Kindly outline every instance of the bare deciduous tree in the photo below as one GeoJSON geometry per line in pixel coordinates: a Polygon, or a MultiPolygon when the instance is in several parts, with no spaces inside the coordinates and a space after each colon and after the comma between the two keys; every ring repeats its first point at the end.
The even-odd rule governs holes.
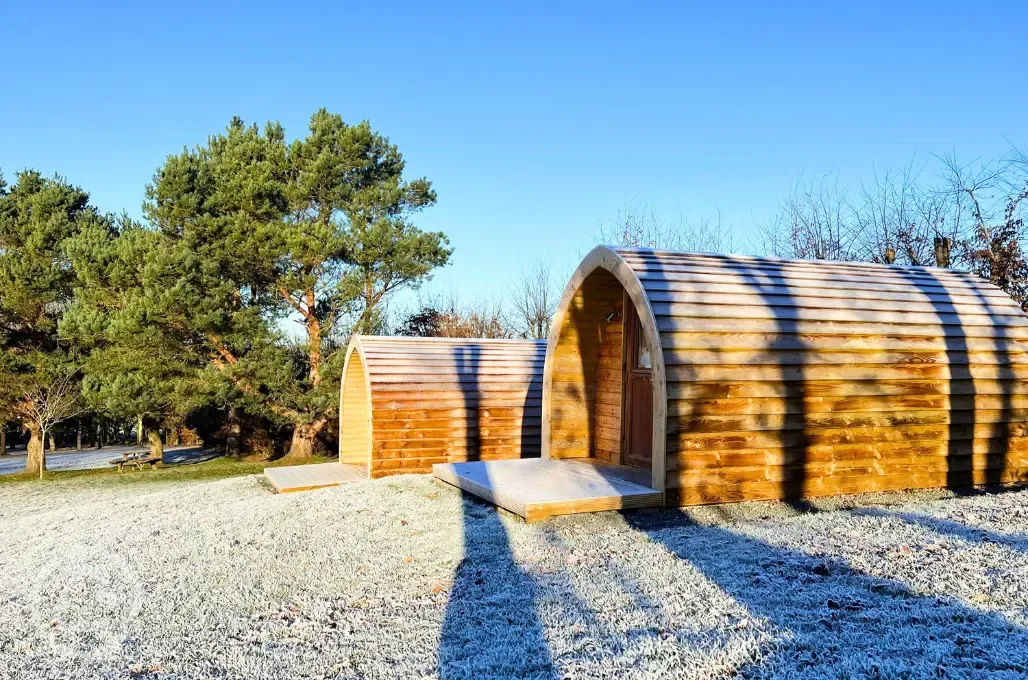
{"type": "Polygon", "coordinates": [[[914,172],[913,163],[899,170],[883,167],[875,167],[872,182],[861,185],[861,190],[853,205],[855,245],[854,250],[857,259],[886,264],[897,263],[914,266],[935,266],[948,267],[952,264],[949,255],[952,245],[960,237],[953,229],[953,222],[949,219],[950,199],[932,187],[923,187],[918,181],[920,172],[914,172]]]}
{"type": "Polygon", "coordinates": [[[830,183],[827,175],[819,183],[797,184],[792,192],[780,205],[778,213],[769,221],[759,227],[761,246],[766,254],[782,257],[828,260],[857,260],[855,251],[859,232],[856,214],[849,197],[848,188],[839,186],[837,181],[830,183]]]}
{"type": "Polygon", "coordinates": [[[600,223],[598,231],[599,241],[607,245],[636,248],[648,248],[689,252],[731,252],[733,248],[732,236],[722,225],[719,211],[716,216],[691,219],[684,214],[680,214],[677,222],[668,222],[659,217],[656,213],[642,205],[627,203],[614,218],[600,223]]]}
{"type": "Polygon", "coordinates": [[[447,295],[429,295],[421,299],[417,308],[404,316],[395,332],[400,335],[424,337],[475,338],[511,338],[515,335],[506,323],[502,301],[485,298],[470,300],[462,300],[456,292],[451,290],[447,295]]]}
{"type": "Polygon", "coordinates": [[[78,415],[85,410],[81,395],[79,381],[75,372],[61,371],[43,380],[38,381],[25,391],[24,397],[18,404],[18,414],[31,432],[25,471],[29,473],[38,473],[41,479],[46,467],[45,441],[52,428],[61,422],[78,415]]]}
{"type": "Polygon", "coordinates": [[[1028,262],[1022,244],[1027,235],[1025,214],[1028,203],[1028,160],[1023,151],[1015,149],[1007,157],[995,162],[961,164],[952,154],[942,158],[945,168],[946,190],[953,201],[953,218],[963,237],[959,242],[962,265],[1003,289],[1024,308],[1028,308],[1028,262]]]}
{"type": "Polygon", "coordinates": [[[525,338],[543,339],[548,337],[551,321],[560,299],[561,291],[560,284],[553,279],[551,262],[536,258],[528,265],[522,264],[518,277],[513,286],[509,326],[525,338]]]}

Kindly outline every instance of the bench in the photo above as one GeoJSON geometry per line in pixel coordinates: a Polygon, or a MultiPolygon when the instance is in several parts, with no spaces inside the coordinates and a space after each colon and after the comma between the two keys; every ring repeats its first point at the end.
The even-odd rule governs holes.
{"type": "Polygon", "coordinates": [[[134,466],[137,471],[141,471],[145,465],[152,467],[158,463],[162,462],[162,457],[151,456],[147,453],[138,452],[136,453],[129,453],[123,454],[121,458],[109,461],[112,466],[117,466],[118,471],[121,473],[126,466],[134,466]]]}

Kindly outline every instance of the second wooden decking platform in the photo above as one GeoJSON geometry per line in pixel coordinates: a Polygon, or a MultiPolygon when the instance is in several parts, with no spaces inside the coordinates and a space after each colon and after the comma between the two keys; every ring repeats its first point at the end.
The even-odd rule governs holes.
{"type": "Polygon", "coordinates": [[[660,492],[648,486],[650,473],[646,470],[604,463],[593,460],[566,460],[525,459],[515,460],[437,464],[432,467],[437,478],[522,516],[529,522],[541,521],[551,516],[632,508],[660,506],[663,500],[660,492]]]}
{"type": "Polygon", "coordinates": [[[280,467],[265,468],[264,476],[277,493],[284,493],[309,490],[339,485],[362,480],[367,478],[367,471],[365,467],[356,465],[335,463],[325,463],[280,467]]]}

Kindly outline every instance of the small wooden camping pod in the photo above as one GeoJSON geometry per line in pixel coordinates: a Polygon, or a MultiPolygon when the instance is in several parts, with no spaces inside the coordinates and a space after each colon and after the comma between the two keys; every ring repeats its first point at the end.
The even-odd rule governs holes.
{"type": "Polygon", "coordinates": [[[543,378],[542,454],[544,458],[589,458],[650,468],[653,488],[663,492],[667,505],[686,505],[1007,482],[1028,479],[1028,318],[1004,292],[968,272],[868,264],[699,254],[599,247],[589,253],[568,284],[554,319],[543,378]]]}
{"type": "Polygon", "coordinates": [[[545,353],[545,341],[354,336],[348,348],[343,371],[340,402],[340,462],[365,466],[371,478],[401,473],[430,472],[434,463],[538,457],[540,452],[541,384],[545,353]]]}

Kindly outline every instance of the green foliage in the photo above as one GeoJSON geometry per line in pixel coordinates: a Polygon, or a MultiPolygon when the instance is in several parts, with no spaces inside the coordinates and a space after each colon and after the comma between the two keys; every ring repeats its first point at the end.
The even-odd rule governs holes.
{"type": "Polygon", "coordinates": [[[33,171],[25,171],[18,174],[13,186],[8,186],[0,177],[0,391],[4,396],[0,408],[9,416],[25,417],[27,395],[56,374],[76,373],[78,357],[57,337],[58,322],[71,301],[76,278],[66,251],[67,241],[85,229],[103,229],[108,221],[88,204],[88,194],[59,178],[48,179],[33,171]]]}
{"type": "MultiPolygon", "coordinates": [[[[10,189],[0,177],[0,391],[13,396],[52,369],[82,371],[84,395],[92,408],[120,418],[142,415],[151,422],[180,422],[189,411],[204,405],[237,407],[290,424],[309,443],[330,420],[336,408],[345,337],[352,331],[369,332],[382,328],[384,302],[396,289],[419,285],[452,255],[445,235],[419,230],[412,217],[437,199],[427,179],[404,180],[404,161],[396,146],[364,122],[351,126],[323,109],[312,116],[308,135],[288,143],[282,125],[248,126],[237,118],[207,143],[168,157],[149,185],[144,210],[148,226],[98,215],[81,189],[25,171],[10,189]],[[301,326],[298,340],[286,331],[301,326]]],[[[0,402],[0,420],[12,406],[0,402]]]]}
{"type": "Polygon", "coordinates": [[[80,281],[73,301],[60,323],[60,334],[86,356],[83,366],[85,396],[93,408],[117,417],[132,418],[143,416],[151,426],[186,414],[203,403],[203,372],[208,363],[202,351],[188,342],[190,323],[182,312],[202,303],[197,290],[181,274],[193,255],[174,241],[123,218],[117,226],[91,225],[67,242],[66,250],[80,281]]]}
{"type": "Polygon", "coordinates": [[[64,306],[71,297],[74,275],[63,249],[64,241],[74,235],[86,224],[103,221],[88,204],[88,194],[60,179],[47,179],[32,170],[19,173],[13,187],[8,190],[5,184],[0,183],[0,302],[7,346],[22,349],[52,347],[56,338],[56,325],[64,306]]]}
{"type": "Polygon", "coordinates": [[[312,425],[315,432],[325,425],[335,409],[341,360],[338,340],[351,331],[373,331],[381,322],[382,303],[396,289],[421,284],[434,268],[448,263],[450,252],[444,234],[419,231],[410,217],[437,199],[427,179],[403,180],[404,163],[398,149],[365,122],[350,126],[337,115],[322,110],[312,115],[309,134],[287,145],[282,127],[270,122],[262,130],[234,118],[224,133],[210,137],[207,143],[168,158],[147,189],[146,216],[162,238],[163,270],[172,277],[161,314],[175,320],[175,341],[201,354],[224,380],[217,389],[222,399],[295,425],[312,425]],[[301,342],[290,343],[283,330],[297,322],[303,330],[301,342]]]}

